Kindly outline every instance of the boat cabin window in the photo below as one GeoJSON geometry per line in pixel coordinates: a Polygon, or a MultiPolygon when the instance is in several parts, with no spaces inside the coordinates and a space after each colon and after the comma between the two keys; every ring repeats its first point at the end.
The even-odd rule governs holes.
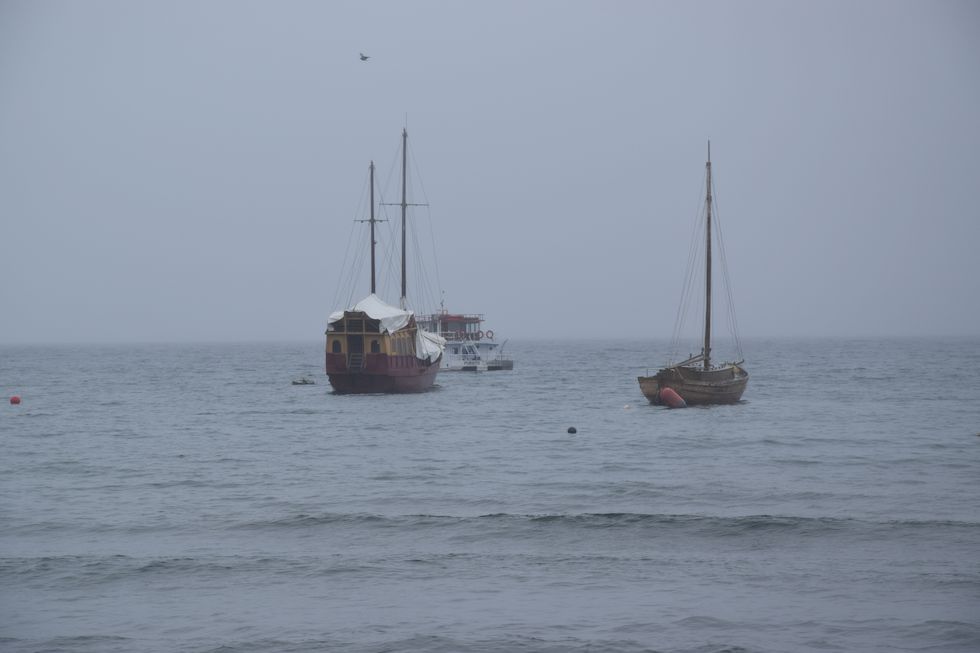
{"type": "Polygon", "coordinates": [[[364,328],[365,332],[374,333],[380,333],[380,323],[378,320],[366,319],[364,328]]]}
{"type": "Polygon", "coordinates": [[[380,349],[381,350],[379,341],[376,339],[372,339],[370,347],[371,353],[380,353],[380,349]]]}
{"type": "Polygon", "coordinates": [[[332,346],[332,352],[335,353],[341,353],[342,351],[342,347],[339,339],[333,341],[332,346]]]}
{"type": "Polygon", "coordinates": [[[347,330],[351,332],[364,332],[364,321],[361,319],[355,319],[349,318],[347,321],[347,330]]]}

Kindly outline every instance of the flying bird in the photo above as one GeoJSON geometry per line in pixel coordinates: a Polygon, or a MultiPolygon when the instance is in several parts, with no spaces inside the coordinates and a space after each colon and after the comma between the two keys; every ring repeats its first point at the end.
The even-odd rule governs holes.
{"type": "Polygon", "coordinates": [[[362,53],[359,53],[360,59],[362,61],[366,61],[371,57],[362,53]]]}

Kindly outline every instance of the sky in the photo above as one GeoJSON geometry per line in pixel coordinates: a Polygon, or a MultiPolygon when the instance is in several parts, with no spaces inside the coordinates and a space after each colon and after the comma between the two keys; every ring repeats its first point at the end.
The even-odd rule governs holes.
{"type": "MultiPolygon", "coordinates": [[[[320,2],[67,0],[0,0],[0,343],[320,340],[329,313],[369,293],[369,272],[358,270],[353,289],[343,289],[353,255],[368,249],[362,223],[368,162],[375,160],[385,201],[397,201],[396,168],[402,128],[408,127],[415,201],[429,203],[411,218],[426,276],[410,265],[409,299],[484,316],[499,338],[668,338],[674,326],[700,201],[709,138],[719,217],[741,337],[980,336],[980,55],[980,2],[951,0],[678,2],[553,0],[320,2]]],[[[398,302],[396,274],[383,269],[384,299],[398,302]]]]}

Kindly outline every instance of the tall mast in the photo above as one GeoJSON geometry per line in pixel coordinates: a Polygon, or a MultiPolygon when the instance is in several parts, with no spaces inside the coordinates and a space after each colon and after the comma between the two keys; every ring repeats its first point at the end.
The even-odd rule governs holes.
{"type": "Polygon", "coordinates": [[[400,203],[382,203],[386,205],[397,205],[401,207],[401,230],[402,234],[401,251],[401,291],[400,306],[403,310],[407,308],[407,277],[406,266],[407,220],[407,206],[427,206],[427,204],[420,204],[408,203],[407,198],[407,128],[403,128],[402,165],[402,194],[400,203]]]}
{"type": "Polygon", "coordinates": [[[710,364],[711,305],[712,256],[711,247],[712,243],[711,232],[711,218],[712,196],[711,192],[712,184],[711,178],[710,139],[708,145],[708,156],[706,164],[706,241],[706,303],[703,357],[703,370],[709,370],[710,364]]]}
{"type": "Polygon", "coordinates": [[[401,212],[401,233],[402,237],[401,246],[401,293],[400,306],[403,310],[407,308],[407,290],[406,267],[406,228],[407,198],[407,188],[406,184],[407,176],[407,128],[403,128],[402,169],[402,189],[401,212]]]}
{"type": "Polygon", "coordinates": [[[375,248],[376,243],[375,236],[375,223],[374,178],[375,167],[372,159],[369,166],[370,172],[370,226],[371,248],[371,293],[376,294],[376,281],[375,248]]]}

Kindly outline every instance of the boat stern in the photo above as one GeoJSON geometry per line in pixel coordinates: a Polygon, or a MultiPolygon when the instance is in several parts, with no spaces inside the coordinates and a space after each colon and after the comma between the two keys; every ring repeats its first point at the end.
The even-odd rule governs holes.
{"type": "Polygon", "coordinates": [[[637,378],[642,394],[648,399],[650,403],[659,404],[660,402],[659,392],[661,387],[659,379],[655,376],[641,376],[637,378]]]}

